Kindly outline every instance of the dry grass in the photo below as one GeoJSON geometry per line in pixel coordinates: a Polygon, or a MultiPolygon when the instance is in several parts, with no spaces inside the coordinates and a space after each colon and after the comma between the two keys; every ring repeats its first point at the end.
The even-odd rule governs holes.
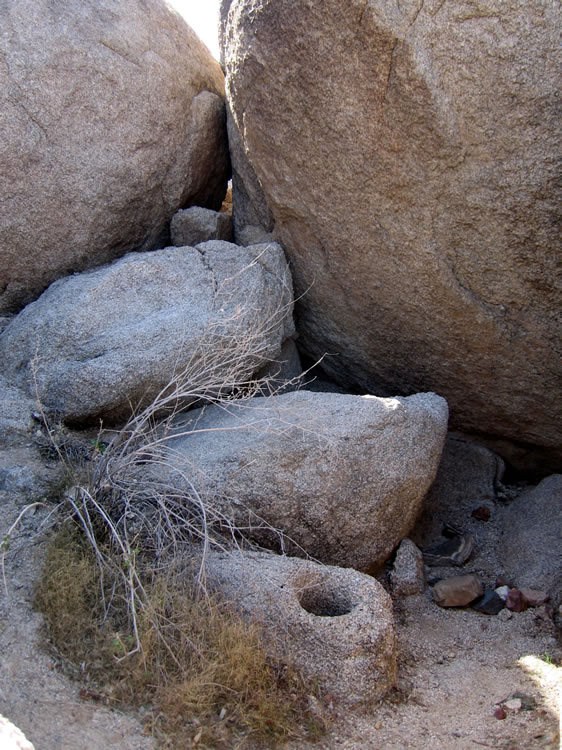
{"type": "Polygon", "coordinates": [[[161,747],[208,747],[212,748],[258,746],[272,747],[288,738],[312,737],[321,732],[320,724],[308,712],[308,689],[290,666],[271,664],[262,645],[259,626],[242,621],[226,603],[195,588],[189,570],[177,568],[161,576],[147,569],[143,577],[147,599],[134,634],[131,624],[127,593],[120,581],[106,576],[100,589],[100,573],[95,554],[78,527],[64,526],[54,537],[49,545],[44,572],[36,592],[36,604],[44,615],[49,640],[56,653],[67,664],[71,663],[84,683],[82,695],[115,706],[145,707],[146,730],[158,738],[161,747]],[[140,650],[124,658],[138,634],[140,650]]]}

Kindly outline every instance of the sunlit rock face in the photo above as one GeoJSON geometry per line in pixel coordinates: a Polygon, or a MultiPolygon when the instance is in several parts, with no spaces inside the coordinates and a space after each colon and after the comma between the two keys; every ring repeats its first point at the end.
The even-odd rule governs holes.
{"type": "Polygon", "coordinates": [[[561,424],[560,312],[558,203],[555,187],[559,134],[556,94],[559,62],[556,9],[547,0],[470,2],[357,0],[222,1],[222,42],[230,115],[229,127],[234,169],[235,228],[238,235],[245,225],[261,225],[282,243],[291,260],[299,304],[299,347],[313,358],[329,351],[322,366],[341,383],[384,395],[432,390],[448,398],[453,427],[502,439],[494,447],[509,456],[527,460],[528,448],[544,466],[560,466],[561,424]]]}
{"type": "Polygon", "coordinates": [[[225,193],[229,170],[224,107],[224,79],[220,66],[181,17],[162,0],[91,0],[14,2],[0,3],[0,202],[0,310],[17,310],[62,275],[100,265],[131,250],[146,250],[162,245],[168,222],[178,208],[195,204],[218,209],[225,193]]]}

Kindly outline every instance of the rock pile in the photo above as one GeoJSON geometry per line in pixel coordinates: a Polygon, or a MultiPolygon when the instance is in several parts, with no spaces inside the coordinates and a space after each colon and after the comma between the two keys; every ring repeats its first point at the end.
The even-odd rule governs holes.
{"type": "Polygon", "coordinates": [[[534,487],[504,489],[505,461],[463,433],[478,433],[518,467],[558,467],[561,417],[556,318],[560,298],[554,284],[553,115],[554,21],[547,5],[489,1],[489,12],[477,18],[453,3],[417,7],[371,0],[278,0],[257,5],[249,0],[222,0],[222,33],[234,191],[234,217],[219,212],[230,171],[222,70],[187,26],[162,0],[87,1],[67,5],[38,0],[16,13],[10,4],[0,11],[0,154],[6,175],[0,187],[0,310],[11,314],[0,318],[0,490],[27,499],[50,494],[64,477],[41,457],[37,444],[48,417],[74,429],[105,421],[121,427],[133,411],[153,402],[180,378],[188,387],[168,405],[175,419],[151,426],[160,441],[157,466],[139,459],[134,478],[152,489],[160,483],[188,506],[194,496],[251,546],[268,547],[271,552],[209,552],[206,583],[266,628],[271,656],[286,658],[338,700],[353,705],[380,698],[396,681],[396,648],[391,599],[374,577],[397,550],[388,582],[394,596],[431,595],[439,607],[470,607],[483,614],[510,617],[529,608],[549,623],[562,600],[561,558],[562,476],[549,476],[534,487]],[[294,391],[302,372],[300,353],[315,361],[327,353],[320,367],[339,383],[294,391]],[[454,426],[464,431],[447,434],[448,407],[454,426]],[[462,526],[448,522],[453,508],[462,526]]]}

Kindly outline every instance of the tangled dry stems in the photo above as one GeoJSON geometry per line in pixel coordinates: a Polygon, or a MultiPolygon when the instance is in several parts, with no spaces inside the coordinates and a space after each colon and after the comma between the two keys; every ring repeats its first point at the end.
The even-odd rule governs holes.
{"type": "MultiPolygon", "coordinates": [[[[80,644],[87,644],[104,664],[109,660],[118,678],[115,693],[125,703],[151,692],[166,720],[166,732],[174,734],[185,724],[185,717],[211,715],[223,703],[234,723],[271,736],[294,735],[299,721],[306,717],[306,688],[289,667],[269,664],[259,639],[259,627],[242,622],[230,609],[205,590],[205,561],[209,549],[252,548],[247,538],[248,528],[267,527],[284,547],[285,535],[248,510],[248,527],[236,526],[211,498],[200,494],[186,465],[174,467],[184,486],[181,490],[147,469],[170,464],[170,438],[179,436],[175,426],[178,415],[193,405],[240,406],[256,395],[273,395],[288,384],[277,381],[274,373],[257,379],[251,374],[269,358],[270,342],[288,311],[281,304],[268,315],[240,306],[227,318],[222,317],[199,339],[188,360],[149,404],[133,412],[128,422],[105,443],[101,432],[87,482],[78,482],[67,492],[61,509],[68,520],[49,558],[37,600],[48,621],[52,639],[67,658],[84,662],[80,644]],[[57,549],[68,558],[59,560],[57,549]]],[[[198,431],[195,423],[182,435],[198,431]]],[[[211,733],[218,748],[216,726],[211,733]]]]}

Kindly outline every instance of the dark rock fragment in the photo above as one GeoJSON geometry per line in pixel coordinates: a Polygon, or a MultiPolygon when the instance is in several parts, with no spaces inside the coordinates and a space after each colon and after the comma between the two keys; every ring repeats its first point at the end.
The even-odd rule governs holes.
{"type": "Polygon", "coordinates": [[[474,548],[474,537],[470,535],[455,535],[441,543],[425,549],[423,553],[424,562],[430,566],[454,565],[459,566],[463,565],[469,558],[474,548]]]}
{"type": "Polygon", "coordinates": [[[505,606],[505,601],[494,591],[489,589],[485,589],[483,596],[471,604],[471,607],[477,611],[489,615],[497,615],[505,606]]]}
{"type": "Polygon", "coordinates": [[[488,521],[491,516],[491,512],[489,507],[483,505],[478,507],[473,510],[471,515],[478,520],[484,521],[488,521]]]}

